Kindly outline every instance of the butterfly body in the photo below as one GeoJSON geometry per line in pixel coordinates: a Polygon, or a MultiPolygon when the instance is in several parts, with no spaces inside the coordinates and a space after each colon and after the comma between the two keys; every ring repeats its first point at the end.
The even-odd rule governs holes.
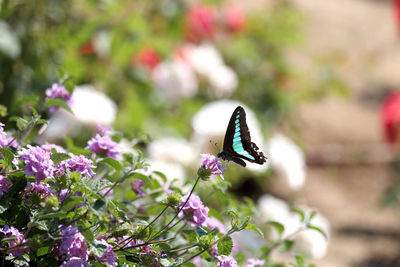
{"type": "Polygon", "coordinates": [[[258,150],[257,145],[251,141],[250,133],[249,132],[246,121],[246,114],[244,110],[241,106],[238,106],[233,113],[229,122],[225,136],[223,148],[223,151],[217,154],[217,157],[221,158],[224,160],[232,161],[244,167],[246,166],[245,160],[259,164],[263,165],[266,161],[266,158],[262,152],[258,150]]]}

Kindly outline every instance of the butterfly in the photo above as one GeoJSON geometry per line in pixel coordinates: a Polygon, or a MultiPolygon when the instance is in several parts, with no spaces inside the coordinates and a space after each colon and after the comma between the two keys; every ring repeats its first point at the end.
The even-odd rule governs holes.
{"type": "Polygon", "coordinates": [[[224,160],[232,161],[244,167],[246,166],[245,160],[256,163],[261,165],[265,163],[267,158],[264,155],[259,149],[255,143],[251,142],[251,138],[246,121],[246,113],[242,106],[238,106],[234,111],[229,122],[225,136],[224,141],[223,147],[223,151],[218,153],[217,157],[221,158],[224,160]]]}

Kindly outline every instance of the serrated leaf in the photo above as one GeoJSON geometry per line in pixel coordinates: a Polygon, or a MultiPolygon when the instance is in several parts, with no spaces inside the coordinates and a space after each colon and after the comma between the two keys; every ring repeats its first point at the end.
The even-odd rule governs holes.
{"type": "Polygon", "coordinates": [[[268,221],[267,224],[272,226],[278,231],[279,235],[283,235],[281,234],[283,233],[285,229],[284,225],[278,222],[274,221],[268,221]]]}
{"type": "Polygon", "coordinates": [[[171,265],[172,263],[167,259],[166,258],[162,258],[161,260],[160,258],[160,262],[161,266],[166,267],[172,266],[171,265]]]}
{"type": "Polygon", "coordinates": [[[196,267],[196,265],[194,263],[190,262],[186,262],[186,263],[181,266],[184,267],[196,267]]]}
{"type": "Polygon", "coordinates": [[[65,212],[58,211],[56,212],[48,213],[40,216],[39,219],[45,220],[44,219],[58,218],[66,214],[65,213],[65,212]]]}
{"type": "Polygon", "coordinates": [[[82,233],[82,234],[89,243],[92,243],[94,240],[94,234],[92,230],[90,229],[87,230],[83,232],[82,233]]]}
{"type": "Polygon", "coordinates": [[[90,251],[91,252],[96,256],[100,258],[103,256],[105,251],[106,251],[107,247],[107,246],[99,242],[92,242],[94,243],[90,243],[89,247],[90,251]]]}
{"type": "Polygon", "coordinates": [[[306,221],[305,220],[305,215],[303,211],[297,208],[293,208],[290,210],[300,215],[301,221],[302,222],[306,221]]]}
{"type": "Polygon", "coordinates": [[[327,239],[327,235],[326,234],[322,229],[316,226],[310,225],[308,225],[307,228],[310,229],[317,231],[323,235],[325,239],[327,239]]]}
{"type": "Polygon", "coordinates": [[[36,254],[37,256],[38,257],[48,254],[48,253],[50,249],[49,247],[41,247],[40,249],[39,247],[36,254]]]}
{"type": "Polygon", "coordinates": [[[68,111],[72,113],[72,111],[68,104],[63,99],[59,98],[55,98],[53,99],[48,99],[46,103],[46,105],[47,107],[56,106],[63,108],[68,111]]]}
{"type": "Polygon", "coordinates": [[[0,154],[2,154],[2,156],[5,160],[6,165],[9,166],[13,160],[14,159],[14,155],[11,149],[7,147],[0,147],[0,154]]]}
{"type": "Polygon", "coordinates": [[[56,164],[60,163],[60,162],[70,158],[70,156],[68,154],[64,153],[52,153],[51,156],[52,162],[53,160],[54,164],[56,164]]]}
{"type": "Polygon", "coordinates": [[[196,241],[197,235],[194,231],[192,231],[188,232],[184,231],[184,235],[190,244],[191,243],[192,243],[196,241]]]}
{"type": "Polygon", "coordinates": [[[233,242],[231,237],[228,236],[219,241],[217,246],[218,250],[218,254],[221,255],[230,255],[232,251],[233,246],[233,242]]]}
{"type": "Polygon", "coordinates": [[[116,160],[112,158],[108,157],[109,158],[106,158],[100,161],[99,163],[103,163],[108,165],[113,168],[117,171],[119,172],[122,168],[122,165],[116,160]]]}
{"type": "Polygon", "coordinates": [[[246,229],[252,230],[259,234],[260,236],[260,237],[264,238],[264,235],[260,228],[253,224],[249,223],[245,228],[246,229]]]}
{"type": "Polygon", "coordinates": [[[84,198],[79,196],[72,196],[68,198],[67,198],[64,202],[62,207],[60,208],[64,211],[67,211],[71,209],[73,207],[84,202],[84,198]]]}

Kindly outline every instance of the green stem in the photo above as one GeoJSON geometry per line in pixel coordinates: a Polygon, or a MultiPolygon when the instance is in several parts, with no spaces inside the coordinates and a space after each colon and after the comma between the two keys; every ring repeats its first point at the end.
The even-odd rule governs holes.
{"type": "Polygon", "coordinates": [[[289,235],[285,238],[281,239],[276,242],[263,254],[262,258],[264,258],[268,257],[273,250],[277,248],[281,245],[282,245],[285,240],[287,240],[291,239],[296,235],[307,228],[304,227],[301,227],[294,232],[289,235]]]}

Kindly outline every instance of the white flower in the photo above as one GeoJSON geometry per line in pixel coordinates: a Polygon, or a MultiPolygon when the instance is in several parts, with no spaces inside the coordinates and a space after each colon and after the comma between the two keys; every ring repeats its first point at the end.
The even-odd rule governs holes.
{"type": "Polygon", "coordinates": [[[116,117],[117,107],[116,105],[108,96],[101,92],[96,90],[93,86],[89,85],[84,85],[75,87],[73,94],[74,103],[71,109],[75,115],[78,119],[85,123],[99,123],[109,125],[114,122],[116,117]]]}
{"type": "Polygon", "coordinates": [[[13,59],[19,56],[21,51],[21,48],[18,37],[15,33],[7,23],[3,21],[0,21],[0,52],[3,53],[13,59]]]}
{"type": "MultiPolygon", "coordinates": [[[[223,141],[228,124],[231,116],[236,107],[240,105],[246,110],[246,120],[250,133],[252,142],[253,142],[260,146],[263,142],[263,138],[258,121],[253,111],[240,102],[231,100],[222,100],[220,101],[212,102],[202,107],[192,118],[192,127],[194,131],[192,138],[192,142],[198,146],[202,152],[207,152],[204,147],[209,146],[210,142],[215,143],[217,140],[222,150],[223,141]]],[[[249,163],[246,168],[253,171],[263,172],[268,168],[267,164],[262,165],[249,163]]]]}
{"type": "Polygon", "coordinates": [[[184,56],[195,71],[201,75],[208,77],[215,69],[215,68],[225,64],[224,63],[222,57],[217,49],[212,45],[207,43],[198,46],[190,45],[185,45],[183,48],[184,56]]]}
{"type": "Polygon", "coordinates": [[[160,94],[162,96],[169,100],[178,100],[184,98],[189,98],[196,94],[198,85],[196,77],[191,68],[188,64],[181,60],[177,59],[171,61],[166,61],[161,63],[157,65],[153,71],[152,76],[154,84],[156,89],[160,94]]]}
{"type": "Polygon", "coordinates": [[[215,67],[208,77],[213,90],[212,91],[212,92],[215,96],[219,98],[224,97],[228,97],[232,95],[232,94],[235,90],[238,84],[238,79],[236,73],[229,67],[224,65],[220,65],[220,66],[215,67]]]}
{"type": "MultiPolygon", "coordinates": [[[[289,206],[285,201],[266,194],[261,197],[258,202],[258,206],[260,211],[260,216],[264,222],[270,221],[276,221],[282,224],[285,228],[282,237],[285,238],[296,232],[302,225],[300,215],[291,211],[289,206]]],[[[312,229],[308,229],[300,232],[293,236],[295,243],[294,251],[305,252],[315,259],[322,258],[326,253],[328,244],[328,240],[323,235],[317,231],[312,229]]],[[[311,219],[311,224],[320,228],[329,236],[330,230],[330,226],[328,220],[320,214],[318,213],[311,219]]],[[[303,206],[299,208],[307,215],[311,214],[312,209],[303,206]]],[[[275,240],[278,236],[277,231],[273,231],[271,238],[275,240]]]]}
{"type": "Polygon", "coordinates": [[[103,30],[96,33],[93,40],[93,44],[96,52],[100,57],[104,57],[109,55],[111,48],[111,38],[109,32],[103,30]]]}
{"type": "Polygon", "coordinates": [[[194,162],[198,157],[199,153],[184,139],[180,138],[167,137],[155,140],[149,144],[148,149],[149,157],[153,159],[164,160],[164,161],[173,162],[179,163],[187,166],[194,162]]]}
{"type": "Polygon", "coordinates": [[[304,184],[306,177],[306,166],[305,157],[303,151],[291,140],[287,137],[281,134],[277,134],[270,138],[268,142],[264,145],[265,149],[269,155],[269,159],[271,162],[271,166],[277,170],[286,180],[289,187],[295,190],[300,189],[304,184]]]}
{"type": "Polygon", "coordinates": [[[183,187],[186,178],[185,175],[185,170],[180,164],[176,163],[169,162],[161,160],[149,159],[148,162],[150,165],[149,170],[148,168],[147,174],[149,174],[155,171],[161,172],[162,173],[166,176],[167,180],[167,181],[164,186],[168,188],[171,184],[175,186],[183,187]]]}

